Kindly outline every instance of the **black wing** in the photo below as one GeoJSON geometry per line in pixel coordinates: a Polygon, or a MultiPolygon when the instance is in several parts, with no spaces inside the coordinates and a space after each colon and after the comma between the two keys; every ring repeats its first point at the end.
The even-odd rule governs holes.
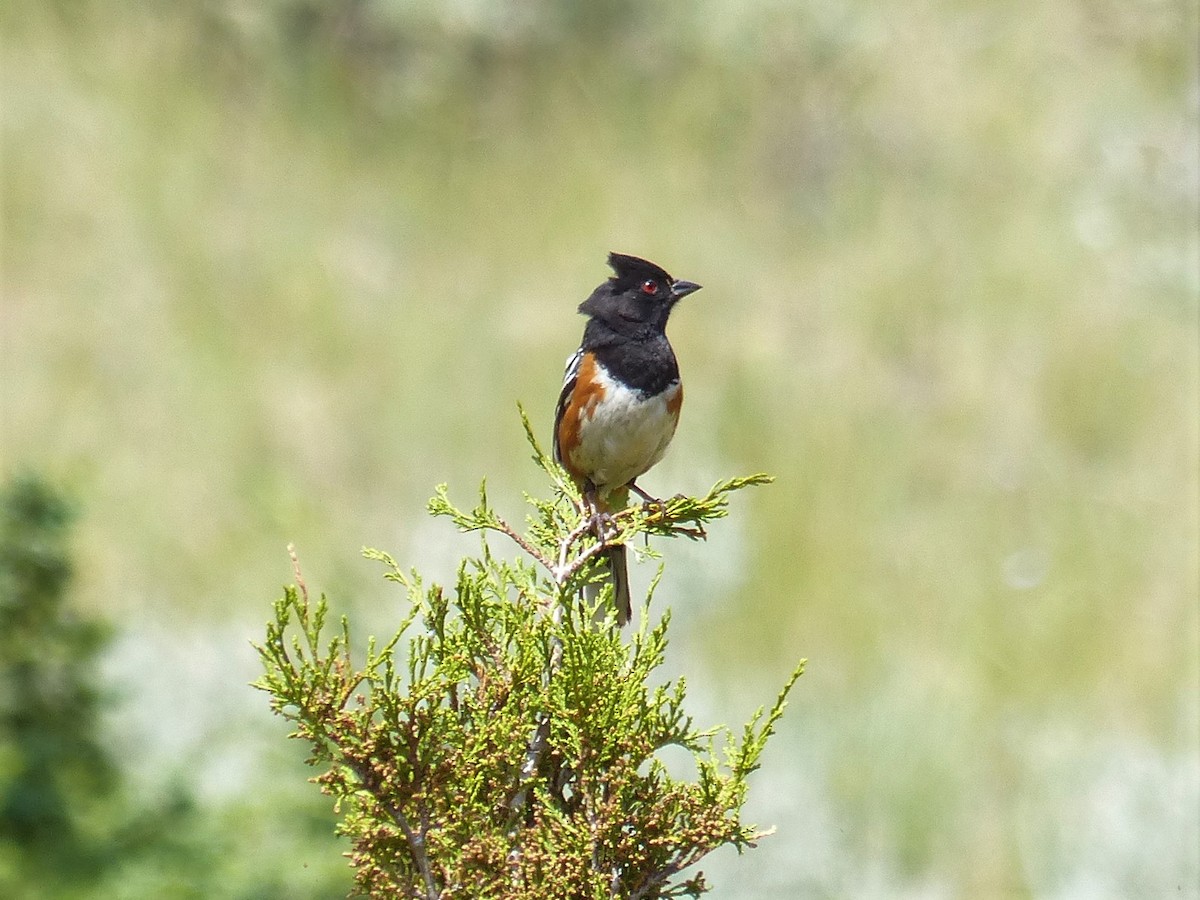
{"type": "Polygon", "coordinates": [[[567,361],[565,369],[563,385],[558,399],[555,413],[553,437],[552,443],[554,460],[560,464],[563,462],[558,439],[560,423],[572,396],[576,383],[583,355],[583,349],[579,348],[567,361]]]}

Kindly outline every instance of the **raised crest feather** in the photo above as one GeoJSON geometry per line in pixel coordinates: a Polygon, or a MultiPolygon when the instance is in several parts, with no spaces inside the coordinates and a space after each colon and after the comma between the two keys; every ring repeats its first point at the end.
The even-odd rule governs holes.
{"type": "Polygon", "coordinates": [[[648,278],[662,280],[669,284],[675,280],[658,265],[639,257],[614,252],[610,252],[608,256],[608,264],[615,273],[615,279],[619,281],[634,281],[648,278]]]}

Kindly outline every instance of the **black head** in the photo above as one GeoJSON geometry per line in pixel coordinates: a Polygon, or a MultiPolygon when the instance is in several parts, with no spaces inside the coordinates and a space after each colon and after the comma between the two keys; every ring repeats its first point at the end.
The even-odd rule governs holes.
{"type": "Polygon", "coordinates": [[[658,265],[637,257],[614,253],[610,253],[607,259],[615,274],[598,287],[579,308],[580,312],[600,321],[613,331],[632,337],[653,337],[663,333],[670,312],[677,301],[701,288],[698,284],[673,278],[658,265]]]}

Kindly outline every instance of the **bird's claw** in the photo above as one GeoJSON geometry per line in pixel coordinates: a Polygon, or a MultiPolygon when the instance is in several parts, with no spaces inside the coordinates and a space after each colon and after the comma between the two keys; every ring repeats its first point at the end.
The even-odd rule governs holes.
{"type": "Polygon", "coordinates": [[[594,490],[585,490],[583,497],[583,510],[588,522],[588,526],[602,542],[608,539],[616,530],[615,520],[611,513],[601,507],[594,490]]]}

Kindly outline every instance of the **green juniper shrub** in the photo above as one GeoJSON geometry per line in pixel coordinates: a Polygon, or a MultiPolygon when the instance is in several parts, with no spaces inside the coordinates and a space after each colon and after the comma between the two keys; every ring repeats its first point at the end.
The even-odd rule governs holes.
{"type": "MultiPolygon", "coordinates": [[[[584,585],[607,578],[598,558],[606,545],[595,536],[573,485],[539,448],[525,420],[536,461],[553,482],[553,500],[527,499],[532,509],[523,534],[494,513],[482,488],[478,504],[468,512],[453,506],[443,485],[429,505],[433,515],[448,517],[461,530],[501,534],[518,544],[520,559],[502,560],[484,540],[480,557],[462,560],[453,590],[425,583],[379,550],[363,551],[388,568],[385,576],[406,588],[411,607],[394,635],[381,647],[371,638],[361,666],[352,662],[350,626],[345,617],[328,637],[326,600],[312,600],[296,565],[296,586],[285,589],[260,650],[266,672],[257,686],[270,693],[273,709],[296,724],[293,736],[312,743],[311,763],[325,770],[316,780],[336,801],[360,891],[371,896],[433,898],[658,898],[699,895],[707,889],[702,873],[687,873],[707,852],[727,844],[743,850],[764,834],[740,820],[748,783],[804,663],[796,667],[769,711],[758,710],[737,738],[725,728],[698,730],[684,710],[684,680],[651,685],[665,655],[669,613],[650,626],[648,597],[637,629],[625,640],[610,611],[611,589],[606,587],[590,602],[584,585]],[[673,778],[656,754],[670,745],[685,749],[695,760],[695,780],[673,778]]],[[[677,497],[658,505],[632,506],[615,514],[606,541],[631,543],[639,535],[703,538],[705,524],[726,515],[729,493],[770,479],[754,476],[722,482],[701,498],[677,497]]]]}

